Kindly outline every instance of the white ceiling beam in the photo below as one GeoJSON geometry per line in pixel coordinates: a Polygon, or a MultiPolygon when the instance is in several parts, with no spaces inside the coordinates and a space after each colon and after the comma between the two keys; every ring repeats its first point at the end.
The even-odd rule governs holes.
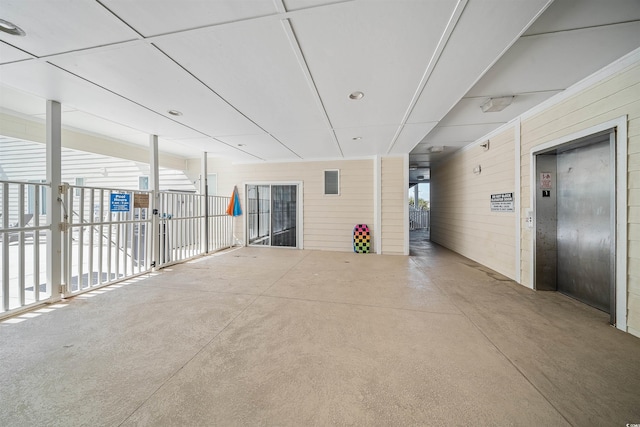
{"type": "Polygon", "coordinates": [[[387,154],[390,153],[412,112],[420,96],[439,60],[467,4],[468,0],[459,0],[456,5],[432,56],[404,115],[400,125],[397,130],[387,150],[387,154]]]}
{"type": "Polygon", "coordinates": [[[276,10],[279,14],[286,13],[287,11],[285,6],[283,0],[273,0],[274,8],[275,6],[276,10]]]}
{"type": "Polygon", "coordinates": [[[289,19],[283,19],[281,22],[284,30],[290,43],[290,45],[297,59],[299,65],[313,94],[317,105],[321,112],[326,125],[331,132],[341,156],[344,157],[343,151],[338,139],[319,92],[298,41],[293,28],[289,19]]]}

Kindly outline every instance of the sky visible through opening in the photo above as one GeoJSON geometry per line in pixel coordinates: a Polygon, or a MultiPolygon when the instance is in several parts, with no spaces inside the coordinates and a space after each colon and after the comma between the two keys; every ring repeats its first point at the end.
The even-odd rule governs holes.
{"type": "MultiPolygon", "coordinates": [[[[419,187],[419,199],[424,199],[422,200],[429,201],[430,199],[430,184],[428,183],[421,183],[416,185],[420,186],[419,187]]],[[[413,187],[411,187],[408,192],[408,197],[409,199],[413,199],[415,194],[414,191],[415,191],[413,187]]]]}

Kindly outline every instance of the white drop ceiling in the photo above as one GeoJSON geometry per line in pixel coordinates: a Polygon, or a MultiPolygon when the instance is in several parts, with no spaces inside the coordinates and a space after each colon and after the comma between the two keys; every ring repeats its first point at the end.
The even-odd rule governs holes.
{"type": "Polygon", "coordinates": [[[132,144],[148,145],[148,134],[158,134],[162,151],[187,158],[200,156],[203,151],[238,162],[359,158],[376,155],[410,153],[410,163],[420,166],[410,176],[424,175],[431,163],[474,141],[615,60],[640,46],[640,1],[636,0],[326,0],[148,0],[142,1],[120,0],[0,0],[0,18],[20,26],[27,34],[24,38],[0,33],[0,105],[2,112],[43,120],[46,98],[62,102],[64,126],[132,144]],[[489,97],[515,96],[513,103],[502,112],[482,113],[480,107],[489,97]],[[361,100],[348,99],[354,90],[365,93],[361,100]],[[179,110],[182,116],[171,116],[168,110],[179,110]],[[444,147],[440,153],[430,147],[444,147]]]}

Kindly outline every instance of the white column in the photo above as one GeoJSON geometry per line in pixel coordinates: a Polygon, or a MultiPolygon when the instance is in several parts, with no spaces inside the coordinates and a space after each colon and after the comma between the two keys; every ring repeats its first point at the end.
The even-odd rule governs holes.
{"type": "Polygon", "coordinates": [[[409,205],[406,199],[407,191],[409,187],[409,155],[404,153],[403,160],[403,194],[403,198],[402,196],[404,211],[404,255],[409,255],[410,251],[410,245],[409,238],[410,240],[409,227],[409,205]]]}
{"type": "Polygon", "coordinates": [[[382,207],[381,205],[382,201],[382,161],[380,156],[376,156],[374,160],[374,237],[374,246],[376,254],[382,254],[382,225],[381,227],[382,207]]]}
{"type": "Polygon", "coordinates": [[[149,143],[150,159],[150,163],[149,188],[152,192],[150,196],[150,207],[152,214],[152,228],[153,232],[151,233],[152,239],[152,260],[155,264],[154,271],[160,263],[160,237],[158,209],[159,209],[159,177],[158,154],[158,135],[150,135],[149,143]]]}
{"type": "Polygon", "coordinates": [[[201,206],[201,213],[203,217],[203,222],[201,238],[201,253],[208,253],[209,224],[208,217],[208,193],[207,186],[208,182],[207,178],[208,174],[207,167],[207,152],[203,152],[201,161],[200,184],[200,192],[202,196],[203,202],[201,206]]]}
{"type": "Polygon", "coordinates": [[[51,299],[60,300],[62,274],[62,234],[60,228],[62,220],[61,197],[59,191],[61,183],[61,105],[58,101],[47,100],[46,129],[46,179],[51,186],[46,201],[48,220],[51,228],[46,231],[47,253],[47,284],[51,299]]]}

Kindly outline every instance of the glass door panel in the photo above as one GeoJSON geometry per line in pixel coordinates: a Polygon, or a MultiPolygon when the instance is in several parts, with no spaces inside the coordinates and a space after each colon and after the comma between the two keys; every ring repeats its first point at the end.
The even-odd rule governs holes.
{"type": "Polygon", "coordinates": [[[257,245],[287,247],[297,247],[297,185],[247,185],[247,233],[249,245],[257,245]]]}
{"type": "Polygon", "coordinates": [[[272,188],[272,220],[271,218],[272,230],[271,234],[272,238],[271,246],[293,247],[297,246],[296,236],[297,214],[297,202],[296,197],[297,189],[297,185],[274,185],[272,188]]]}
{"type": "Polygon", "coordinates": [[[270,185],[247,185],[247,201],[248,243],[251,245],[263,245],[270,246],[270,185]]]}

